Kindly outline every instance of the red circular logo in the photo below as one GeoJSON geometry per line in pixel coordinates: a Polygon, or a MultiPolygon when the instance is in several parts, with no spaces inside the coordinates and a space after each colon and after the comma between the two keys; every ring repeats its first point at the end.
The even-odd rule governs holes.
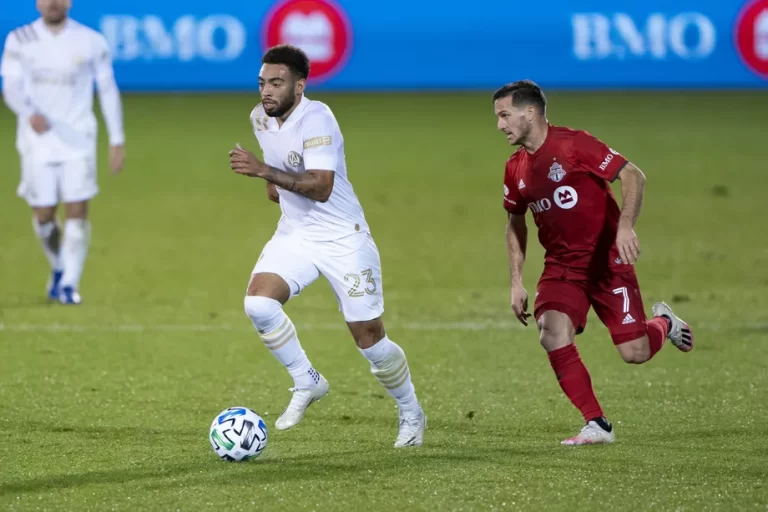
{"type": "Polygon", "coordinates": [[[765,78],[768,78],[768,0],[754,0],[743,9],[739,16],[735,32],[736,46],[743,60],[751,70],[765,78]]]}
{"type": "Polygon", "coordinates": [[[310,59],[311,67],[309,80],[315,82],[328,78],[341,69],[346,62],[352,45],[352,34],[350,24],[342,8],[329,0],[287,0],[278,4],[266,17],[263,34],[264,43],[267,48],[280,44],[291,44],[302,49],[310,59]]]}

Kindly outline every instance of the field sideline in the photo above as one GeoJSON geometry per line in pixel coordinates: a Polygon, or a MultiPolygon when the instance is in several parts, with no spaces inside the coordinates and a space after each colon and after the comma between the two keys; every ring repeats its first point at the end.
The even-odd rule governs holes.
{"type": "MultiPolygon", "coordinates": [[[[369,510],[768,510],[768,246],[762,225],[766,219],[768,93],[664,93],[551,93],[549,121],[588,130],[636,163],[649,177],[638,232],[643,252],[637,269],[648,314],[654,301],[665,299],[695,328],[697,348],[686,356],[669,345],[646,366],[623,364],[594,313],[578,343],[600,399],[617,430],[616,445],[581,449],[560,447],[559,441],[580,429],[582,419],[560,391],[533,328],[518,326],[509,310],[503,232],[502,173],[510,148],[496,129],[489,94],[309,94],[330,104],[342,126],[350,175],[382,254],[388,332],[406,350],[417,391],[430,421],[423,448],[395,452],[396,408],[369,372],[346,330],[329,286],[322,280],[286,306],[310,359],[332,384],[329,397],[311,407],[303,423],[293,431],[277,432],[273,424],[289,399],[290,378],[257,339],[241,307],[248,276],[280,213],[265,197],[263,183],[232,174],[226,153],[237,143],[257,150],[247,117],[258,95],[125,95],[127,166],[122,176],[108,176],[104,133],[100,135],[100,194],[92,205],[93,237],[82,285],[83,306],[70,309],[45,303],[46,262],[34,237],[26,205],[15,196],[19,166],[14,147],[15,118],[0,109],[0,452],[0,510],[347,510],[363,505],[369,510]],[[270,427],[268,447],[260,459],[242,464],[220,463],[207,443],[208,424],[221,409],[245,405],[262,414],[270,427]]],[[[532,298],[543,255],[532,231],[524,281],[532,298]]]]}

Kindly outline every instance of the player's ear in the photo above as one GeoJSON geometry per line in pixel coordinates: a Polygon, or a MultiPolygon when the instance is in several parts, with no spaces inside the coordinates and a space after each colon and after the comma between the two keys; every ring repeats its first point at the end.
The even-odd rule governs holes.
{"type": "Polygon", "coordinates": [[[302,78],[301,78],[297,80],[296,87],[296,93],[299,94],[303,94],[306,86],[306,79],[302,78]]]}

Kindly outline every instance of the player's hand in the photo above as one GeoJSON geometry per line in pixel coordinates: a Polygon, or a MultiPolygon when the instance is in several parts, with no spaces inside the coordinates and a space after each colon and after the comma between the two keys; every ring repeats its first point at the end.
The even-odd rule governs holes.
{"type": "Polygon", "coordinates": [[[244,149],[238,144],[237,144],[235,148],[229,152],[230,160],[230,166],[236,173],[247,176],[254,177],[263,177],[266,167],[266,165],[262,162],[252,153],[244,149]]]}
{"type": "Polygon", "coordinates": [[[110,168],[113,175],[119,174],[123,168],[125,156],[124,149],[123,145],[117,145],[113,146],[110,146],[109,159],[110,168]]]}
{"type": "Polygon", "coordinates": [[[639,241],[632,226],[620,223],[618,229],[616,242],[623,264],[633,264],[638,260],[640,253],[640,248],[639,241]]]}
{"type": "Polygon", "coordinates": [[[531,315],[528,312],[528,296],[526,290],[521,286],[513,286],[511,289],[511,306],[514,313],[517,318],[524,326],[528,326],[528,319],[531,315]]]}
{"type": "Polygon", "coordinates": [[[38,134],[43,134],[50,130],[50,126],[47,120],[44,116],[37,114],[30,116],[29,122],[34,131],[38,134]]]}

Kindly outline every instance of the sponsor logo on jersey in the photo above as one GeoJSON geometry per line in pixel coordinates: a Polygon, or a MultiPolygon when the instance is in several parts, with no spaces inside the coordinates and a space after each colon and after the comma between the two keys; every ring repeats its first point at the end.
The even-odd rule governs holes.
{"type": "Polygon", "coordinates": [[[751,71],[764,78],[768,79],[768,0],[753,0],[745,5],[739,16],[734,32],[737,50],[742,60],[751,71]]]}
{"type": "Polygon", "coordinates": [[[504,195],[507,196],[508,196],[510,191],[506,184],[504,184],[504,195]]]}
{"type": "Polygon", "coordinates": [[[299,47],[308,55],[311,65],[311,71],[309,79],[311,82],[330,78],[343,68],[347,61],[352,47],[352,33],[351,26],[343,9],[332,0],[285,0],[278,3],[266,17],[263,27],[263,44],[265,48],[285,43],[299,47]]]}
{"type": "Polygon", "coordinates": [[[607,168],[609,164],[613,159],[614,155],[609,153],[599,167],[601,171],[605,171],[607,168]]]}
{"type": "Polygon", "coordinates": [[[522,179],[520,179],[518,186],[519,189],[523,189],[526,186],[522,179]]]}
{"type": "Polygon", "coordinates": [[[298,167],[302,162],[302,156],[298,153],[294,151],[290,151],[287,158],[289,165],[293,167],[298,167]]]}
{"type": "Polygon", "coordinates": [[[563,179],[566,174],[566,172],[563,168],[559,163],[555,162],[550,168],[548,176],[549,179],[555,182],[559,182],[563,179]]]}
{"type": "Polygon", "coordinates": [[[331,136],[319,136],[321,137],[316,137],[305,140],[303,144],[304,149],[308,149],[312,148],[326,145],[330,146],[332,142],[331,136]]]}
{"type": "Polygon", "coordinates": [[[577,205],[578,199],[578,195],[575,189],[569,186],[561,186],[556,189],[554,193],[554,201],[556,205],[562,209],[570,209],[577,205]]]}
{"type": "Polygon", "coordinates": [[[542,213],[551,209],[552,205],[550,200],[547,198],[542,198],[542,199],[529,203],[529,206],[533,213],[542,213]]]}

